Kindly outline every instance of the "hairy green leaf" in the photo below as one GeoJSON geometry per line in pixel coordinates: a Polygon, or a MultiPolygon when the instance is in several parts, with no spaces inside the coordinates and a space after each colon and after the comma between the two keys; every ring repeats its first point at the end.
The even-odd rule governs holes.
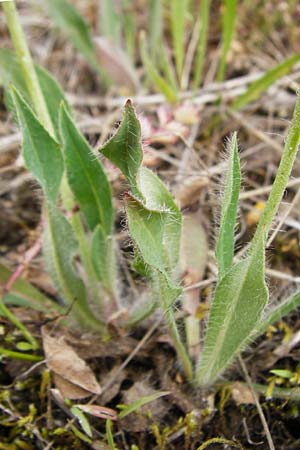
{"type": "Polygon", "coordinates": [[[94,316],[87,304],[85,287],[75,270],[74,263],[74,257],[78,250],[77,245],[72,228],[67,220],[56,208],[49,205],[47,208],[47,225],[44,232],[43,239],[43,248],[46,264],[54,282],[63,299],[72,309],[79,322],[85,327],[91,327],[91,329],[99,329],[100,324],[94,316]]]}
{"type": "Polygon", "coordinates": [[[296,54],[288,58],[268,71],[261,77],[257,80],[252,83],[246,91],[236,98],[232,104],[232,109],[236,110],[240,109],[251,102],[255,100],[265,91],[271,86],[279,79],[283,77],[289,73],[292,68],[300,59],[300,54],[296,54]]]}
{"type": "Polygon", "coordinates": [[[229,154],[228,166],[225,181],[225,187],[222,202],[220,225],[219,233],[216,248],[216,253],[218,264],[218,270],[219,278],[221,278],[227,270],[231,267],[234,253],[234,233],[237,215],[238,203],[241,182],[240,163],[239,161],[237,137],[235,132],[228,146],[229,154]]]}
{"type": "MultiPolygon", "coordinates": [[[[72,111],[67,101],[61,88],[52,75],[40,66],[39,65],[35,65],[36,72],[47,107],[48,111],[56,133],[55,137],[59,139],[58,123],[59,119],[58,110],[61,102],[63,101],[68,111],[72,111]]],[[[31,106],[32,104],[19,64],[15,55],[11,50],[5,49],[0,49],[0,81],[7,90],[6,92],[9,93],[8,86],[12,83],[22,95],[27,103],[31,106]]]]}
{"type": "Polygon", "coordinates": [[[203,349],[196,373],[196,380],[198,384],[204,386],[212,384],[230,364],[236,354],[242,350],[249,341],[250,336],[261,319],[262,313],[268,299],[268,292],[264,277],[265,266],[264,245],[264,239],[261,235],[261,239],[257,241],[250,254],[243,260],[234,265],[217,284],[209,320],[203,349]]]}
{"type": "Polygon", "coordinates": [[[17,90],[13,87],[12,92],[14,102],[17,112],[19,124],[22,131],[23,139],[23,143],[22,147],[24,159],[26,166],[41,185],[44,192],[49,202],[55,203],[58,193],[64,169],[63,159],[59,145],[54,140],[40,123],[30,108],[26,103],[17,90]]]}
{"type": "Polygon", "coordinates": [[[146,208],[141,201],[127,193],[125,199],[126,212],[130,234],[138,247],[143,258],[148,265],[157,269],[162,272],[165,272],[168,268],[168,264],[164,250],[163,242],[164,232],[164,226],[167,219],[168,213],[157,210],[146,208]]]}
{"type": "Polygon", "coordinates": [[[98,224],[101,224],[107,234],[112,233],[113,217],[112,197],[110,185],[100,162],[95,156],[83,136],[78,130],[70,116],[62,104],[60,112],[60,129],[68,180],[69,185],[86,219],[88,225],[91,230],[94,230],[98,224]]]}
{"type": "Polygon", "coordinates": [[[165,253],[168,259],[168,266],[171,272],[174,270],[178,262],[179,256],[181,229],[182,218],[181,213],[172,196],[162,181],[151,171],[145,167],[141,167],[137,175],[137,184],[138,190],[141,194],[145,202],[145,207],[151,210],[157,210],[165,214],[164,226],[162,231],[163,235],[162,242],[165,253]]]}
{"type": "Polygon", "coordinates": [[[65,34],[71,40],[74,45],[85,57],[89,64],[97,70],[98,70],[97,60],[90,32],[89,27],[85,21],[73,5],[65,0],[44,0],[48,10],[49,15],[51,16],[55,23],[65,34]]]}
{"type": "Polygon", "coordinates": [[[142,162],[143,156],[141,141],[141,130],[139,122],[136,116],[135,111],[130,100],[128,100],[124,108],[123,119],[116,133],[99,151],[119,168],[126,177],[133,191],[135,190],[137,173],[142,162]]]}
{"type": "Polygon", "coordinates": [[[113,287],[115,283],[116,273],[116,265],[114,255],[114,251],[112,237],[107,236],[106,232],[100,224],[95,229],[92,237],[91,250],[91,255],[94,268],[99,280],[103,283],[104,286],[109,292],[113,292],[113,287]]]}

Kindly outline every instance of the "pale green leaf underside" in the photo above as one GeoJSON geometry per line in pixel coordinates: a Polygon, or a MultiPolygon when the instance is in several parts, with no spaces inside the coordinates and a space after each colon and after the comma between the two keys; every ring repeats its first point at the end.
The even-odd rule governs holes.
{"type": "Polygon", "coordinates": [[[98,278],[102,283],[103,285],[108,291],[113,292],[113,287],[115,283],[116,273],[115,260],[114,255],[114,251],[112,237],[108,237],[101,225],[98,225],[95,229],[93,233],[91,244],[91,252],[92,262],[96,273],[98,278]]]}
{"type": "Polygon", "coordinates": [[[74,257],[78,250],[76,242],[71,225],[63,215],[55,207],[47,206],[47,225],[44,231],[43,238],[43,249],[46,265],[58,290],[66,304],[72,305],[72,309],[78,320],[83,325],[90,325],[92,329],[100,325],[95,318],[93,314],[88,307],[86,299],[86,291],[84,285],[75,270],[74,263],[74,257]]]}
{"type": "Polygon", "coordinates": [[[64,168],[62,154],[59,146],[40,123],[30,108],[15,88],[12,88],[12,93],[14,102],[17,112],[19,124],[23,135],[23,142],[22,147],[25,164],[27,168],[37,180],[41,186],[47,199],[54,204],[56,200],[59,190],[64,168]]]}
{"type": "Polygon", "coordinates": [[[231,362],[236,354],[241,351],[248,341],[251,334],[261,319],[262,312],[268,300],[268,291],[265,283],[264,274],[265,263],[264,252],[264,240],[262,236],[257,242],[250,255],[232,267],[217,284],[205,338],[204,347],[197,370],[196,379],[200,385],[211,385],[231,362]]]}
{"type": "Polygon", "coordinates": [[[141,132],[140,125],[135,113],[134,109],[130,100],[128,100],[125,106],[122,121],[116,133],[99,151],[119,168],[128,180],[132,190],[134,190],[136,183],[136,179],[137,173],[142,162],[143,155],[141,143],[141,132]]]}
{"type": "Polygon", "coordinates": [[[113,222],[113,213],[111,188],[101,164],[96,158],[85,139],[77,129],[70,116],[62,104],[60,112],[60,126],[61,138],[63,145],[68,181],[70,187],[84,215],[88,225],[92,231],[100,223],[107,234],[111,234],[113,222]]]}
{"type": "Polygon", "coordinates": [[[231,267],[234,253],[234,238],[237,214],[238,203],[241,181],[240,166],[238,152],[237,138],[235,132],[228,146],[229,152],[229,156],[224,193],[222,200],[220,226],[216,248],[216,254],[218,265],[218,273],[220,279],[227,270],[231,267]]]}

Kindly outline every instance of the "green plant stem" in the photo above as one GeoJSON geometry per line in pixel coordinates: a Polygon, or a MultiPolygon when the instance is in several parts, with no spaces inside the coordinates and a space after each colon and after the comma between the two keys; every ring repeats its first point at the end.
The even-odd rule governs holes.
{"type": "Polygon", "coordinates": [[[169,307],[164,310],[165,318],[169,333],[173,341],[174,346],[179,357],[183,365],[184,371],[188,380],[191,381],[193,377],[193,370],[191,362],[186,349],[182,342],[177,326],[175,318],[173,309],[169,307]]]}
{"type": "Polygon", "coordinates": [[[27,87],[35,109],[38,116],[41,121],[52,137],[55,135],[53,126],[47,107],[35,70],[34,65],[26,40],[19,18],[19,16],[14,1],[9,1],[7,2],[3,2],[3,8],[11,38],[17,54],[18,61],[22,70],[25,82],[27,87]]]}
{"type": "Polygon", "coordinates": [[[44,359],[40,356],[39,356],[28,354],[17,352],[2,348],[0,348],[0,355],[6,356],[11,358],[14,359],[18,359],[27,361],[38,362],[43,360],[44,359]]]}
{"type": "Polygon", "coordinates": [[[102,300],[100,297],[100,291],[98,287],[98,280],[90,256],[90,251],[79,213],[74,213],[71,218],[71,224],[78,241],[82,265],[84,266],[86,275],[88,278],[88,287],[93,297],[93,300],[97,299],[97,306],[102,305],[102,300]]]}
{"type": "Polygon", "coordinates": [[[26,340],[32,345],[32,349],[34,350],[39,348],[38,342],[36,340],[29,331],[16,317],[5,305],[1,300],[0,305],[0,313],[1,313],[9,319],[11,323],[17,327],[21,332],[26,340]]]}
{"type": "Polygon", "coordinates": [[[280,163],[265,209],[257,228],[249,250],[251,252],[255,246],[257,241],[260,237],[261,233],[264,233],[266,239],[273,220],[277,212],[289,179],[297,153],[300,139],[300,99],[299,94],[297,100],[293,116],[292,124],[287,137],[280,163]]]}

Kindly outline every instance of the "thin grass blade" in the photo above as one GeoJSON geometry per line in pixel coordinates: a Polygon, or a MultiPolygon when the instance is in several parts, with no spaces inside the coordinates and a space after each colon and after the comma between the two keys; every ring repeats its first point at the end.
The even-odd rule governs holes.
{"type": "Polygon", "coordinates": [[[162,41],[163,21],[162,0],[149,0],[149,36],[150,52],[152,60],[156,62],[157,53],[162,41]]]}
{"type": "Polygon", "coordinates": [[[134,61],[135,51],[135,40],[136,32],[135,25],[134,8],[133,4],[131,0],[123,0],[123,27],[125,38],[127,55],[128,55],[131,61],[134,61]]]}
{"type": "Polygon", "coordinates": [[[128,405],[124,405],[120,404],[116,406],[122,411],[119,414],[119,419],[121,420],[130,414],[134,412],[139,410],[141,407],[162,397],[170,394],[170,392],[168,391],[161,391],[148,396],[144,396],[128,405]]]}
{"type": "Polygon", "coordinates": [[[188,0],[173,0],[170,4],[171,22],[171,29],[173,45],[176,66],[178,78],[180,81],[182,75],[184,58],[185,48],[185,32],[186,18],[188,10],[188,0]]]}
{"type": "Polygon", "coordinates": [[[94,230],[98,224],[101,224],[107,236],[112,233],[113,218],[112,195],[110,185],[100,162],[95,156],[90,147],[80,132],[79,132],[64,105],[61,105],[60,114],[60,128],[68,180],[69,185],[84,215],[90,229],[94,230]]]}
{"type": "Polygon", "coordinates": [[[59,145],[54,140],[40,123],[30,108],[17,90],[12,87],[11,92],[17,112],[19,124],[22,131],[23,139],[22,148],[25,164],[28,169],[38,181],[42,188],[48,201],[54,204],[58,195],[64,169],[63,159],[59,145]]]}
{"type": "Polygon", "coordinates": [[[194,72],[193,83],[193,88],[196,89],[199,87],[202,77],[203,68],[207,45],[208,34],[209,18],[209,12],[210,8],[211,0],[202,0],[200,6],[200,16],[201,24],[199,36],[198,47],[196,55],[194,72]]]}
{"type": "Polygon", "coordinates": [[[226,64],[228,53],[230,49],[231,44],[234,33],[237,14],[237,0],[224,0],[224,12],[222,18],[222,34],[221,55],[220,60],[217,77],[217,81],[223,81],[225,74],[226,64]]]}
{"type": "Polygon", "coordinates": [[[172,103],[176,102],[177,98],[177,93],[173,86],[168,83],[168,81],[161,76],[157,68],[153,65],[153,61],[152,61],[148,52],[144,34],[141,32],[140,41],[140,50],[141,56],[143,63],[147,76],[155,88],[164,95],[169,102],[172,103]]]}
{"type": "Polygon", "coordinates": [[[120,44],[121,21],[121,17],[120,12],[117,11],[117,7],[116,2],[109,0],[100,0],[100,5],[101,9],[100,14],[100,22],[101,34],[106,37],[111,39],[115,44],[120,44]]]}
{"type": "Polygon", "coordinates": [[[265,73],[261,78],[252,83],[246,91],[238,97],[235,100],[232,104],[232,109],[237,110],[242,108],[258,98],[264,92],[278,80],[288,74],[296,63],[300,61],[300,54],[295,54],[265,73]]]}
{"type": "Polygon", "coordinates": [[[237,136],[235,132],[228,144],[228,149],[229,155],[227,172],[225,180],[225,187],[222,202],[220,225],[216,248],[216,254],[218,265],[218,275],[220,279],[232,265],[234,253],[234,233],[236,224],[238,205],[238,201],[241,183],[241,177],[240,166],[238,150],[237,136]]]}
{"type": "Polygon", "coordinates": [[[71,41],[76,48],[82,53],[88,62],[94,69],[99,70],[92,40],[90,33],[89,27],[77,10],[73,5],[65,0],[44,0],[49,14],[56,24],[71,41]]]}

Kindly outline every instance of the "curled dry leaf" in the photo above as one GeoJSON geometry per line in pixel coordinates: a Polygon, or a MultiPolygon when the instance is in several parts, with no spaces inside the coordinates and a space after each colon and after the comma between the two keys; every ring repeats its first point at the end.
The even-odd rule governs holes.
{"type": "Polygon", "coordinates": [[[91,370],[84,360],[79,357],[72,347],[65,342],[64,335],[57,338],[51,336],[44,326],[42,330],[43,345],[47,361],[47,366],[55,375],[54,379],[63,396],[71,399],[78,398],[84,398],[92,394],[91,393],[100,395],[101,391],[101,388],[91,370]]]}
{"type": "Polygon", "coordinates": [[[103,419],[109,419],[115,421],[117,420],[118,416],[118,415],[117,411],[113,410],[113,409],[102,406],[101,406],[89,404],[84,405],[79,404],[75,405],[74,406],[78,408],[84,412],[103,419]]]}

